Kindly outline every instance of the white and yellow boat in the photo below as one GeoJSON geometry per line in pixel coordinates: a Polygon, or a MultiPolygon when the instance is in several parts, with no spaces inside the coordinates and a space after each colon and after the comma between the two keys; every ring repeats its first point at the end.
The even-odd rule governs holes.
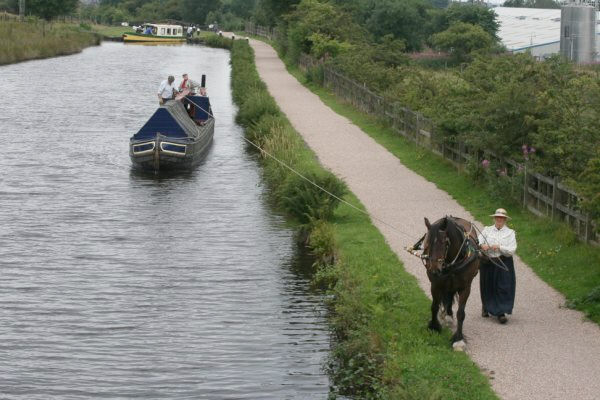
{"type": "Polygon", "coordinates": [[[152,24],[144,24],[142,27],[142,33],[127,33],[123,34],[123,42],[171,43],[176,43],[185,42],[186,39],[183,33],[183,27],[180,25],[152,24]]]}

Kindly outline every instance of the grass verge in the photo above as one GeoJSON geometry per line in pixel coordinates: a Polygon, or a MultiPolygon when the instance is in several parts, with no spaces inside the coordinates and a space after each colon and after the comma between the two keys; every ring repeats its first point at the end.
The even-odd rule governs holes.
{"type": "MultiPolygon", "coordinates": [[[[429,301],[418,286],[415,278],[404,270],[400,261],[387,245],[383,237],[364,214],[334,202],[260,152],[264,178],[270,187],[273,200],[297,222],[317,260],[316,278],[327,285],[332,295],[332,310],[331,325],[336,339],[328,367],[332,380],[332,398],[339,394],[365,399],[496,399],[487,379],[465,354],[452,351],[449,345],[450,333],[432,334],[426,328],[429,312],[429,301]]],[[[244,40],[232,43],[232,85],[234,99],[240,108],[237,119],[246,129],[246,136],[264,149],[352,203],[361,204],[330,173],[324,170],[276,105],[257,73],[252,50],[244,40]]]]}
{"type": "Polygon", "coordinates": [[[48,23],[40,21],[27,22],[13,21],[0,21],[0,65],[14,63],[29,60],[47,58],[56,56],[73,54],[81,51],[87,47],[100,44],[99,36],[90,32],[82,32],[78,25],[59,23],[48,23]]]}
{"type": "MultiPolygon", "coordinates": [[[[288,69],[302,84],[320,97],[322,101],[337,113],[346,117],[394,155],[406,166],[436,185],[449,194],[478,220],[491,223],[489,215],[492,211],[501,206],[508,209],[512,218],[509,225],[516,230],[519,247],[517,253],[544,281],[567,297],[566,306],[580,310],[592,321],[600,324],[600,249],[580,242],[569,228],[561,223],[552,222],[545,218],[540,218],[525,210],[513,200],[499,198],[491,193],[484,187],[475,185],[472,179],[464,173],[460,173],[450,164],[440,157],[418,146],[396,133],[388,126],[376,118],[367,114],[344,102],[326,89],[310,81],[305,74],[296,67],[288,64],[288,69]]],[[[517,293],[517,313],[518,311],[518,291],[517,293]]]]}
{"type": "Polygon", "coordinates": [[[115,26],[110,26],[97,24],[89,25],[90,30],[102,36],[101,38],[114,40],[115,39],[120,39],[124,33],[132,33],[134,32],[131,27],[115,26]]]}

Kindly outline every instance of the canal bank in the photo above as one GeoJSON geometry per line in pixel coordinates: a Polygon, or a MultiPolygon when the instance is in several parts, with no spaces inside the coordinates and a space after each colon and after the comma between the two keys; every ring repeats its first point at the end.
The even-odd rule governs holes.
{"type": "MultiPolygon", "coordinates": [[[[493,380],[491,381],[496,392],[505,399],[560,399],[574,396],[583,399],[596,399],[599,385],[594,377],[600,346],[600,332],[595,324],[584,321],[581,313],[563,308],[565,298],[540,280],[526,264],[516,257],[518,290],[515,315],[501,328],[495,320],[482,318],[477,285],[473,285],[465,323],[469,354],[493,380]],[[564,365],[569,365],[569,373],[565,373],[564,365]]],[[[303,87],[289,74],[273,49],[264,43],[251,40],[261,78],[295,127],[318,156],[322,164],[346,180],[348,184],[364,203],[370,214],[417,238],[424,230],[423,216],[459,215],[474,220],[472,216],[447,194],[408,169],[384,148],[371,139],[348,119],[339,116],[303,87]],[[304,118],[308,114],[315,117],[304,118]]],[[[417,278],[421,287],[427,292],[429,284],[421,263],[402,249],[412,242],[387,225],[376,221],[377,226],[407,270],[417,278]]]]}
{"type": "MultiPolygon", "coordinates": [[[[315,280],[330,287],[333,313],[331,319],[335,342],[327,367],[333,380],[334,392],[361,398],[411,398],[496,399],[486,378],[465,354],[452,351],[449,345],[450,335],[447,330],[441,335],[433,334],[426,329],[430,304],[414,277],[404,270],[398,258],[390,249],[382,235],[363,212],[334,202],[323,205],[323,211],[302,221],[302,214],[314,207],[306,207],[307,203],[321,205],[324,200],[319,191],[268,155],[272,155],[298,171],[339,194],[346,192],[343,199],[364,210],[355,196],[347,191],[319,163],[315,156],[279,109],[256,71],[254,55],[246,41],[234,41],[232,49],[232,69],[234,99],[241,106],[237,118],[246,128],[247,138],[261,147],[265,178],[277,203],[296,218],[308,232],[308,243],[322,258],[315,280]]],[[[315,116],[306,114],[303,118],[310,119],[315,116]]]]}
{"type": "Polygon", "coordinates": [[[35,59],[41,59],[77,53],[88,47],[100,44],[101,40],[99,35],[81,30],[78,25],[62,23],[48,23],[42,20],[38,20],[30,22],[22,22],[16,20],[0,20],[0,65],[3,65],[35,59]]]}

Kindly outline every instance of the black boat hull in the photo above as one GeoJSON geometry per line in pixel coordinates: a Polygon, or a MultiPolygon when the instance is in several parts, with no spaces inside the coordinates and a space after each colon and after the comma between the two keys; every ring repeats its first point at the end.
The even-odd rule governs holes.
{"type": "Polygon", "coordinates": [[[135,168],[151,171],[185,170],[193,168],[204,159],[212,144],[214,132],[214,120],[210,120],[209,126],[199,127],[200,132],[197,138],[174,138],[157,134],[154,140],[131,140],[129,153],[132,162],[135,168]]]}

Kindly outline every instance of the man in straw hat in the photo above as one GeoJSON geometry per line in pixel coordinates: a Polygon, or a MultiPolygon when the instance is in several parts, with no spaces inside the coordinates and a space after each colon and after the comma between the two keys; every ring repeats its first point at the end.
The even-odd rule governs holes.
{"type": "Polygon", "coordinates": [[[487,317],[491,315],[496,317],[501,324],[505,324],[507,320],[506,314],[511,314],[514,304],[516,281],[513,259],[512,257],[517,247],[515,232],[505,225],[509,218],[505,209],[499,208],[490,216],[494,218],[494,225],[485,227],[478,238],[480,246],[488,259],[482,261],[480,268],[480,286],[482,305],[482,316],[487,317]]]}

